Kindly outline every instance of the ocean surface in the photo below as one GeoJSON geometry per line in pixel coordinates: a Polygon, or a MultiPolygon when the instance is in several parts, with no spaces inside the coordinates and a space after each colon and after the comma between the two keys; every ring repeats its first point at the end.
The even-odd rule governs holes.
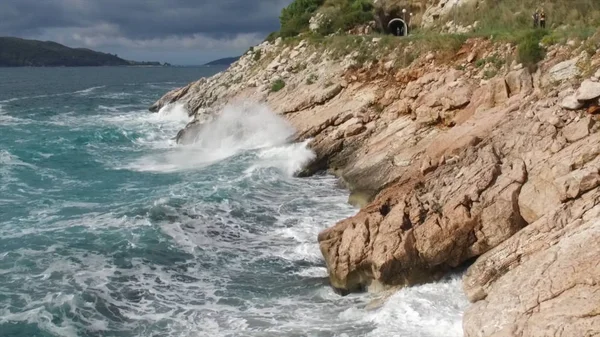
{"type": "Polygon", "coordinates": [[[459,277],[450,277],[439,283],[406,289],[384,299],[376,294],[337,295],[328,287],[326,270],[316,240],[319,231],[358,211],[346,203],[348,192],[338,187],[333,177],[293,178],[293,172],[314,155],[304,145],[284,143],[294,130],[262,105],[246,103],[228,107],[193,146],[177,146],[172,139],[189,119],[180,106],[171,106],[153,115],[146,108],[167,91],[222,69],[218,68],[25,68],[0,70],[0,298],[0,337],[83,336],[340,336],[461,337],[461,317],[466,304],[459,277]]]}

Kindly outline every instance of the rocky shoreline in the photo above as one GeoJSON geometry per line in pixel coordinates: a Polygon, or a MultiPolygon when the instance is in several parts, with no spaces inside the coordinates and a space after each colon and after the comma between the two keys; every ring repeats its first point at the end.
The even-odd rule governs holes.
{"type": "Polygon", "coordinates": [[[298,131],[295,141],[307,141],[318,157],[299,175],[308,175],[325,170],[338,176],[352,192],[351,200],[363,207],[359,213],[322,232],[318,238],[329,272],[332,286],[343,293],[366,290],[372,291],[433,281],[456,268],[469,266],[463,280],[465,291],[472,304],[464,316],[465,336],[600,336],[600,125],[596,116],[600,95],[600,52],[591,55],[578,46],[553,46],[534,72],[514,61],[501,63],[496,60],[513,60],[516,47],[483,39],[469,39],[449,56],[435,50],[422,53],[408,64],[398,65],[399,56],[407,50],[380,48],[386,41],[379,37],[362,37],[363,41],[377,56],[364,61],[357,50],[340,55],[336,48],[301,40],[289,44],[280,40],[256,46],[224,72],[166,94],[149,109],[155,112],[172,103],[183,104],[195,120],[177,135],[180,143],[192,143],[196,132],[227,104],[238,101],[262,102],[287,119],[298,131]]]}

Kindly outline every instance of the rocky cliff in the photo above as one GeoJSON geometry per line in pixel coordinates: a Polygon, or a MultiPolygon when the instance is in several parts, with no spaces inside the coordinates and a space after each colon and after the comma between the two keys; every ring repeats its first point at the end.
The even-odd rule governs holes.
{"type": "Polygon", "coordinates": [[[470,266],[464,277],[464,290],[473,304],[464,317],[465,336],[600,336],[600,188],[600,127],[596,115],[600,93],[600,53],[586,45],[573,43],[552,47],[534,72],[515,61],[516,49],[513,45],[481,39],[462,40],[450,48],[424,48],[422,43],[409,42],[400,44],[386,37],[336,37],[316,43],[308,40],[266,42],[248,52],[227,71],[170,92],[150,108],[154,112],[171,103],[183,104],[195,120],[177,135],[181,143],[193,142],[195,134],[225,105],[238,100],[262,102],[297,127],[296,141],[308,140],[317,157],[300,175],[326,170],[338,176],[352,192],[351,200],[363,207],[359,213],[322,232],[318,238],[329,272],[332,286],[342,293],[411,285],[434,280],[457,267],[470,266]]]}

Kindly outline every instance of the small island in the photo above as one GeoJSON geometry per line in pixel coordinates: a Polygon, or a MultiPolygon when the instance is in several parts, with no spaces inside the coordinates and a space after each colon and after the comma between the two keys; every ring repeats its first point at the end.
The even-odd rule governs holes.
{"type": "Polygon", "coordinates": [[[12,37],[0,37],[0,67],[73,67],[96,66],[169,66],[158,62],[143,62],[131,61],[120,58],[116,55],[99,52],[84,48],[71,48],[55,42],[47,41],[30,40],[12,37]]]}
{"type": "Polygon", "coordinates": [[[240,59],[240,56],[236,56],[238,57],[231,57],[223,58],[209,62],[209,63],[204,64],[204,66],[229,66],[240,59]]]}

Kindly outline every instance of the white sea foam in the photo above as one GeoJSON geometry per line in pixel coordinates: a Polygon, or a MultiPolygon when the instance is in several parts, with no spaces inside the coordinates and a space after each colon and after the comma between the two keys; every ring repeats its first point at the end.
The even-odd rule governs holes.
{"type": "Polygon", "coordinates": [[[10,153],[9,151],[5,150],[0,150],[0,164],[4,165],[13,166],[23,166],[28,167],[34,169],[36,168],[35,165],[29,164],[22,161],[16,156],[10,153]]]}
{"type": "Polygon", "coordinates": [[[65,92],[53,94],[46,94],[29,96],[15,97],[3,100],[0,100],[0,103],[9,103],[22,100],[33,99],[53,97],[57,97],[76,94],[83,96],[87,96],[94,91],[106,87],[104,86],[97,86],[75,91],[69,92],[65,92]]]}
{"type": "MultiPolygon", "coordinates": [[[[104,86],[95,86],[93,87],[88,88],[81,90],[77,90],[79,91],[71,92],[74,94],[87,95],[91,93],[96,90],[101,89],[106,87],[104,86]]],[[[70,93],[66,93],[69,94],[71,94],[70,93]]]]}
{"type": "MultiPolygon", "coordinates": [[[[212,121],[202,126],[196,136],[194,144],[176,148],[166,153],[143,157],[126,168],[139,171],[163,172],[164,173],[201,168],[249,150],[259,150],[256,165],[250,168],[249,173],[257,168],[272,167],[278,168],[291,175],[315,155],[306,147],[306,143],[298,144],[286,144],[288,140],[294,133],[294,129],[283,119],[272,112],[263,104],[239,104],[226,106],[222,112],[212,121]]],[[[179,120],[183,120],[185,111],[182,106],[175,105],[163,109],[159,112],[158,117],[179,120]]]]}
{"type": "Polygon", "coordinates": [[[191,119],[184,105],[180,103],[176,103],[174,104],[170,104],[165,106],[161,108],[157,114],[153,115],[155,120],[184,122],[186,123],[190,121],[191,119]]]}
{"type": "Polygon", "coordinates": [[[379,337],[395,336],[428,337],[463,337],[462,324],[462,314],[468,302],[462,290],[462,283],[459,275],[434,284],[428,284],[404,289],[390,297],[380,309],[360,315],[360,320],[374,323],[378,327],[368,336],[379,337]]]}
{"type": "Polygon", "coordinates": [[[11,116],[8,113],[5,109],[3,104],[0,104],[0,125],[7,125],[24,124],[29,122],[29,121],[11,116]]]}

